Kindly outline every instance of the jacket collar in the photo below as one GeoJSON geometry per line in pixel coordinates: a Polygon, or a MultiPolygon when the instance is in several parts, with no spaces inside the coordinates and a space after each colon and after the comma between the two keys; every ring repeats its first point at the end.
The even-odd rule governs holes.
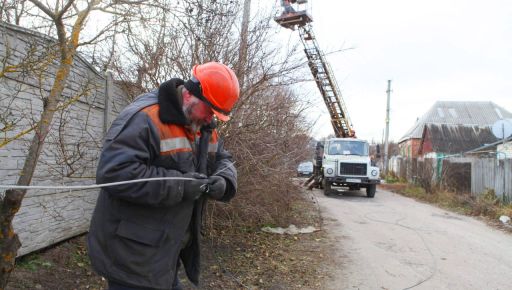
{"type": "Polygon", "coordinates": [[[159,111],[159,117],[162,122],[166,124],[172,124],[183,125],[185,126],[190,124],[185,115],[182,108],[183,100],[182,92],[184,81],[178,78],[173,78],[161,84],[158,90],[158,103],[160,108],[159,111]]]}

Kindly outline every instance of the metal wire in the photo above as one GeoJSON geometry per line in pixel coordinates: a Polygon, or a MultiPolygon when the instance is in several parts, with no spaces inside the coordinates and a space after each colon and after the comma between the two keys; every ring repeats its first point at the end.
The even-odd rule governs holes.
{"type": "Polygon", "coordinates": [[[92,189],[105,187],[126,184],[144,182],[152,181],[171,180],[195,180],[194,178],[176,177],[160,177],[158,178],[151,178],[139,179],[109,183],[101,184],[84,185],[68,186],[48,186],[32,185],[28,186],[12,185],[0,185],[0,188],[9,189],[92,189]]]}
{"type": "MultiPolygon", "coordinates": [[[[93,189],[112,186],[127,184],[135,183],[156,181],[169,180],[195,180],[195,178],[181,177],[158,177],[154,178],[137,179],[125,181],[116,182],[100,184],[85,185],[65,186],[53,186],[31,185],[27,186],[15,185],[4,185],[0,184],[0,189],[65,189],[74,190],[93,189]]],[[[232,163],[211,175],[216,175],[224,171],[234,164],[234,162],[232,163]]]]}

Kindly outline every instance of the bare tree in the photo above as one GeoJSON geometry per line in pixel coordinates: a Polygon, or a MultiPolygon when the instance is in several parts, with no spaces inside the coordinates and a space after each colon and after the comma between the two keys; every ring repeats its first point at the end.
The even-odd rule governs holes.
{"type": "Polygon", "coordinates": [[[239,116],[244,116],[244,120],[235,120],[227,125],[225,129],[230,134],[226,139],[226,146],[230,149],[238,163],[240,193],[237,199],[227,205],[213,205],[224,219],[220,222],[232,225],[257,226],[265,223],[279,224],[288,218],[287,214],[292,212],[291,207],[292,201],[297,198],[296,189],[289,181],[291,176],[295,175],[295,167],[297,163],[311,157],[309,127],[304,114],[305,108],[301,105],[301,101],[288,90],[275,88],[271,91],[263,91],[246,103],[239,111],[239,116]]]}
{"type": "Polygon", "coordinates": [[[3,0],[0,9],[0,20],[11,24],[20,25],[20,21],[22,16],[26,13],[26,0],[3,0]]]}
{"type": "MultiPolygon", "coordinates": [[[[231,121],[220,124],[219,129],[226,140],[226,146],[234,155],[239,172],[240,196],[233,202],[234,206],[213,204],[209,206],[222,208],[226,218],[244,214],[258,216],[258,212],[270,219],[277,219],[285,214],[283,210],[276,210],[275,206],[290,203],[291,195],[284,199],[280,191],[290,191],[289,177],[293,176],[295,167],[298,162],[311,157],[309,132],[311,127],[305,116],[308,106],[289,86],[304,81],[312,80],[303,52],[294,45],[272,43],[273,33],[279,28],[273,23],[272,15],[258,15],[251,20],[247,39],[247,61],[239,65],[240,29],[242,1],[223,0],[217,1],[192,0],[179,7],[174,7],[166,14],[154,19],[155,25],[146,28],[145,33],[141,33],[141,27],[131,26],[124,35],[126,46],[123,57],[117,54],[114,58],[116,75],[126,83],[145,90],[157,87],[160,83],[172,77],[188,78],[193,64],[209,61],[219,61],[237,69],[240,78],[245,80],[239,101],[233,111],[231,121]],[[257,191],[259,197],[250,196],[257,191]]],[[[249,219],[240,219],[249,223],[249,219]]],[[[261,220],[257,217],[252,222],[261,220]]]]}

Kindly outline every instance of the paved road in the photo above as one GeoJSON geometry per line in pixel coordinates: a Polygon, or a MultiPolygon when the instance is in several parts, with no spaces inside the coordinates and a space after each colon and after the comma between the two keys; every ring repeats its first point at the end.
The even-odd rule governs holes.
{"type": "Polygon", "coordinates": [[[512,289],[512,235],[496,230],[473,218],[459,215],[386,191],[378,190],[375,199],[366,199],[364,190],[353,192],[346,192],[342,195],[326,197],[318,190],[313,191],[317,197],[326,222],[326,227],[335,237],[337,250],[336,257],[340,266],[334,269],[334,278],[329,289],[451,289],[512,289]]]}

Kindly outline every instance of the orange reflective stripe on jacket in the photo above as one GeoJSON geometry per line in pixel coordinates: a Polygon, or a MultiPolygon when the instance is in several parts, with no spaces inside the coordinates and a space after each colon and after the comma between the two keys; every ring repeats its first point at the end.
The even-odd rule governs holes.
{"type": "MultiPolygon", "coordinates": [[[[182,125],[166,124],[162,123],[159,117],[159,105],[157,104],[144,108],[142,111],[146,113],[150,118],[152,122],[158,129],[160,136],[160,155],[168,155],[180,152],[192,152],[193,150],[192,145],[195,140],[194,135],[187,130],[182,125]]],[[[217,152],[218,146],[218,135],[216,130],[214,130],[210,139],[208,150],[209,153],[213,153],[217,152]]],[[[198,138],[200,135],[198,132],[198,138]]]]}
{"type": "Polygon", "coordinates": [[[186,130],[183,126],[171,124],[166,124],[162,123],[158,115],[159,111],[159,105],[156,104],[145,108],[141,111],[147,113],[153,123],[157,128],[159,132],[160,138],[160,155],[167,155],[174,154],[180,152],[193,152],[192,145],[194,141],[194,135],[186,130]]]}

